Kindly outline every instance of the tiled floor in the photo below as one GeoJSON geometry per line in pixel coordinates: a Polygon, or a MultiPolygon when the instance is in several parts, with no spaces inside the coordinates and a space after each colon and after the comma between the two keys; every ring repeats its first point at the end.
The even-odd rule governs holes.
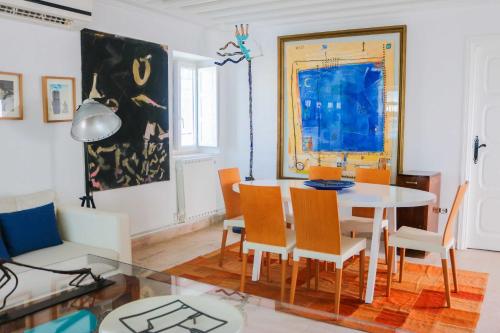
{"type": "MultiPolygon", "coordinates": [[[[205,229],[144,248],[139,249],[133,253],[133,259],[135,264],[151,269],[161,271],[194,258],[200,255],[213,251],[220,247],[221,231],[222,227],[216,224],[205,229]]],[[[500,332],[500,252],[495,252],[476,250],[466,250],[462,251],[457,251],[457,263],[460,269],[487,272],[490,274],[488,287],[482,310],[480,321],[477,328],[477,332],[493,333],[500,332]]],[[[424,260],[408,258],[408,261],[420,262],[440,266],[440,257],[432,255],[424,260]]],[[[228,239],[228,244],[235,242],[239,240],[239,235],[230,233],[228,239]]]]}

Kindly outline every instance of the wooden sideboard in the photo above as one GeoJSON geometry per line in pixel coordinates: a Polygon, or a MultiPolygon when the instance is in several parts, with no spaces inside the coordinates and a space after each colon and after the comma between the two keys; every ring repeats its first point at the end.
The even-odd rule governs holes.
{"type": "MultiPolygon", "coordinates": [[[[441,172],[435,172],[411,171],[408,171],[398,174],[396,184],[397,186],[416,189],[426,191],[433,193],[437,196],[436,202],[432,205],[420,207],[402,208],[397,208],[397,227],[406,226],[436,232],[438,232],[439,224],[439,208],[440,200],[441,178],[441,172]]],[[[426,253],[422,251],[408,250],[406,252],[408,256],[417,257],[421,258],[426,256],[426,253]]]]}

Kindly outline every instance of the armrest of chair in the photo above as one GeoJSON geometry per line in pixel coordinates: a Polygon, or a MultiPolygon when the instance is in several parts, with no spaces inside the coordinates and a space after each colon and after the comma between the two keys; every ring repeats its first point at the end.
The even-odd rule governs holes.
{"type": "Polygon", "coordinates": [[[98,210],[72,206],[60,206],[57,210],[59,229],[62,239],[73,242],[92,246],[114,250],[119,254],[119,261],[127,263],[132,263],[131,242],[129,220],[128,215],[124,214],[106,212],[98,210]]]}

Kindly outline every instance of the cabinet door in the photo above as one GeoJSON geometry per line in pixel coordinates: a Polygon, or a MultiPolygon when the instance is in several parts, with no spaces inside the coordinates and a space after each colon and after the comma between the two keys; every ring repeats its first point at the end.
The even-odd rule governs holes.
{"type": "Polygon", "coordinates": [[[397,227],[399,228],[402,226],[407,226],[420,229],[427,229],[427,217],[428,207],[412,207],[408,208],[397,208],[397,227]]]}

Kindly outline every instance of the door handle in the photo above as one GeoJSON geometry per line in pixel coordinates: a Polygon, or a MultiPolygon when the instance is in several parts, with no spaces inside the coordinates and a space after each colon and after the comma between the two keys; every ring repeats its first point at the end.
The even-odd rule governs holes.
{"type": "Polygon", "coordinates": [[[473,160],[474,158],[474,164],[476,164],[478,163],[478,159],[479,149],[487,147],[487,145],[485,144],[480,144],[479,142],[479,138],[477,135],[474,140],[474,155],[473,160]]]}

